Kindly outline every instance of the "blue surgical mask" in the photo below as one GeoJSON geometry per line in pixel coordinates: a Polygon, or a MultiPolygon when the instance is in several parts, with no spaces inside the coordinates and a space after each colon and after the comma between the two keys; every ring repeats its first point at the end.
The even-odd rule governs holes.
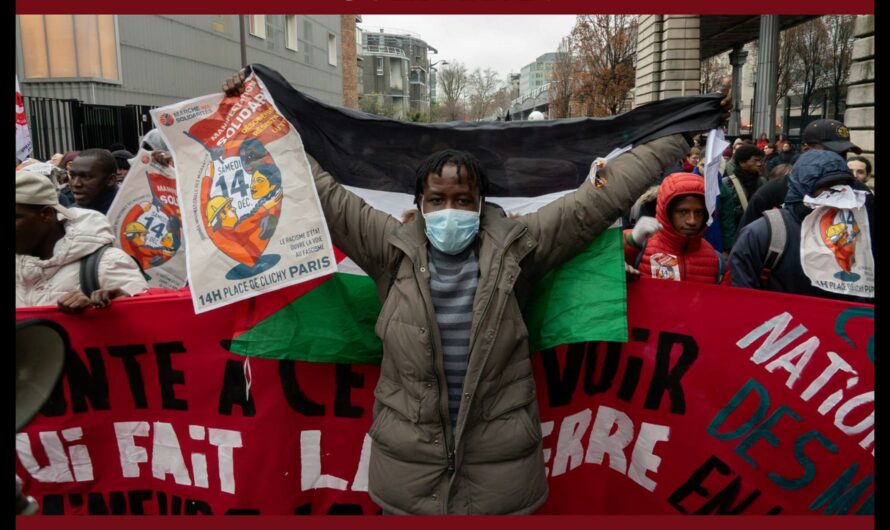
{"type": "Polygon", "coordinates": [[[480,222],[480,212],[454,209],[445,209],[427,214],[420,210],[425,220],[425,232],[432,245],[441,252],[451,255],[458,254],[468,247],[475,238],[479,230],[480,222]]]}

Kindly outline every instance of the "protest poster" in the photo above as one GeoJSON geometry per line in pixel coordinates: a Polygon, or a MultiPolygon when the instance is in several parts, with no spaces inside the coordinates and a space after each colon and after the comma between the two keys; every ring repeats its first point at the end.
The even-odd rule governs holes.
{"type": "Polygon", "coordinates": [[[181,213],[176,190],[176,171],[151,159],[151,152],[142,148],[131,162],[130,169],[107,213],[108,218],[115,236],[115,244],[138,262],[150,287],[178,289],[184,286],[187,280],[185,250],[183,243],[181,213]]]}
{"type": "MultiPolygon", "coordinates": [[[[550,492],[541,514],[699,514],[874,514],[874,306],[749,290],[642,278],[628,287],[629,342],[584,342],[545,349],[532,355],[550,492]],[[665,300],[689,300],[682,310],[665,306],[665,300]]],[[[236,305],[193,317],[188,293],[175,293],[116,300],[110,308],[72,317],[50,308],[18,309],[17,320],[40,319],[53,321],[70,345],[65,374],[44,409],[16,436],[16,472],[45,514],[375,514],[380,512],[366,493],[373,392],[379,371],[375,364],[317,363],[280,359],[250,359],[250,377],[245,379],[244,358],[227,352],[238,320],[236,305]]]]}
{"type": "Polygon", "coordinates": [[[222,94],[211,95],[152,110],[152,117],[172,152],[177,173],[177,187],[185,236],[188,277],[196,314],[331,273],[336,270],[333,249],[305,152],[299,136],[285,118],[281,116],[260,80],[251,75],[244,83],[244,93],[239,97],[226,97],[222,94]]]}
{"type": "Polygon", "coordinates": [[[16,77],[16,156],[18,160],[24,161],[31,155],[33,148],[33,144],[27,122],[24,106],[24,101],[22,97],[17,76],[16,77]]]}
{"type": "Polygon", "coordinates": [[[804,273],[815,287],[831,293],[869,298],[874,298],[875,282],[875,270],[872,248],[871,233],[863,197],[858,207],[841,207],[819,206],[804,219],[801,226],[801,242],[800,246],[801,264],[804,273]]]}

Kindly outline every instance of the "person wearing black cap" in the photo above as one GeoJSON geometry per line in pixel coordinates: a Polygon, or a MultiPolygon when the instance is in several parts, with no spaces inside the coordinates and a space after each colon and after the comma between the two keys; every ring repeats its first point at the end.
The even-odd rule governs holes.
{"type": "Polygon", "coordinates": [[[810,149],[822,149],[832,151],[841,155],[845,159],[847,154],[850,150],[856,154],[861,154],[862,150],[850,141],[850,135],[849,131],[845,125],[837,120],[825,119],[820,119],[812,122],[805,128],[802,137],[804,145],[810,149]]]}
{"type": "MultiPolygon", "coordinates": [[[[808,201],[818,197],[825,191],[833,186],[854,186],[855,180],[844,159],[838,154],[828,150],[813,149],[801,155],[788,177],[788,190],[780,213],[785,226],[786,243],[779,259],[769,271],[766,265],[771,239],[770,222],[763,216],[741,230],[729,258],[729,266],[734,286],[794,294],[846,300],[873,302],[873,300],[830,292],[814,286],[801,261],[802,226],[806,217],[813,211],[813,206],[804,203],[806,197],[808,201]]],[[[874,240],[873,198],[868,194],[865,204],[869,227],[870,251],[874,256],[874,240]]]]}
{"type": "MultiPolygon", "coordinates": [[[[850,141],[849,132],[841,122],[835,120],[822,119],[811,122],[805,129],[803,135],[803,152],[814,150],[828,150],[839,154],[842,158],[846,159],[848,152],[861,153],[861,149],[850,141]]],[[[768,181],[750,198],[748,206],[739,224],[739,229],[749,224],[760,217],[764,211],[781,206],[788,191],[788,176],[768,181]]],[[[794,164],[803,153],[793,155],[790,163],[794,164]]],[[[853,189],[868,189],[855,183],[853,189]]]]}
{"type": "Polygon", "coordinates": [[[118,185],[122,184],[130,169],[129,160],[136,156],[126,150],[117,150],[112,152],[117,165],[116,180],[118,185]]]}

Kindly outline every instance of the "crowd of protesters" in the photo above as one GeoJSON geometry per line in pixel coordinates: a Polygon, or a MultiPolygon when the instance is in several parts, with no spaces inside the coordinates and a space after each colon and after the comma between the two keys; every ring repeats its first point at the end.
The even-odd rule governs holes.
{"type": "MultiPolygon", "coordinates": [[[[336,182],[312,156],[308,159],[333,243],[379,283],[392,285],[382,300],[393,326],[383,336],[381,379],[402,395],[432,400],[450,421],[417,422],[398,414],[381,414],[388,403],[375,401],[374,440],[370,450],[369,495],[388,514],[443,512],[433,491],[452,491],[468,500],[454,505],[457,512],[470,505],[481,513],[532,513],[546,500],[548,491],[540,430],[526,428],[527,419],[539,422],[534,388],[523,383],[532,379],[527,330],[513,283],[504,292],[500,264],[509,283],[521,274],[534,281],[582,250],[619,219],[623,219],[627,277],[697,282],[839,299],[872,301],[816,288],[807,273],[801,233],[815,207],[831,205],[840,194],[867,210],[868,230],[853,227],[853,216],[843,218],[831,235],[840,260],[850,266],[857,237],[873,256],[874,183],[869,160],[846,155],[862,154],[841,122],[819,119],[804,128],[802,153],[794,153],[784,136],[772,145],[764,135],[755,143],[737,138],[719,164],[717,207],[709,210],[702,147],[687,131],[634,146],[602,169],[602,184],[589,179],[576,190],[530,214],[511,216],[486,201],[487,169],[469,152],[446,150],[434,153],[418,167],[415,201],[420,213],[404,223],[371,207],[336,182]],[[493,431],[471,409],[470,398],[480,395],[516,400],[527,415],[501,415],[493,431]],[[454,441],[453,432],[470,432],[458,457],[452,452],[423,456],[429,440],[454,441]],[[401,375],[416,369],[418,380],[444,380],[438,390],[405,383],[401,375]],[[478,360],[484,349],[490,365],[511,369],[489,378],[478,360]],[[495,311],[474,312],[474,302],[498,303],[495,311]],[[488,329],[485,341],[470,342],[472,328],[488,329]],[[773,243],[778,229],[785,244],[778,256],[773,243]],[[429,362],[428,352],[448,366],[448,371],[429,362]],[[440,339],[430,346],[427,329],[440,339]],[[521,450],[512,440],[527,440],[521,450]]],[[[16,307],[55,304],[66,313],[107,306],[113,298],[143,294],[149,289],[137,260],[112,245],[115,237],[106,215],[134,156],[117,145],[18,164],[16,176],[16,307]]],[[[158,163],[173,164],[156,130],[140,142],[158,163]]],[[[243,92],[244,72],[223,86],[228,96],[243,92]]],[[[732,102],[727,83],[719,106],[727,117],[732,102]]]]}
{"type": "MultiPolygon", "coordinates": [[[[139,263],[121,249],[114,246],[115,236],[106,215],[135,157],[123,144],[114,143],[108,149],[96,148],[54,154],[46,163],[31,159],[16,162],[16,307],[55,305],[63,312],[78,313],[89,307],[107,307],[112,299],[145,293],[150,289],[139,263]]],[[[142,140],[142,147],[150,151],[157,162],[172,166],[172,160],[158,133],[154,129],[142,140]]]]}
{"type": "MultiPolygon", "coordinates": [[[[649,188],[623,217],[627,278],[648,277],[738,286],[798,294],[856,300],[862,299],[829,293],[812,287],[802,271],[799,252],[800,224],[810,209],[802,205],[803,198],[835,185],[868,191],[866,202],[870,231],[873,236],[874,184],[871,163],[850,140],[842,123],[825,119],[812,122],[803,132],[800,152],[781,134],[773,144],[763,135],[754,142],[737,137],[724,152],[719,164],[717,208],[712,213],[706,209],[703,147],[698,136],[686,156],[662,174],[657,184],[649,188]],[[763,272],[771,232],[764,211],[782,209],[787,219],[787,250],[779,263],[772,264],[768,275],[763,272]]],[[[89,306],[105,307],[113,297],[135,295],[148,289],[137,264],[112,245],[113,235],[106,215],[135,155],[117,142],[108,147],[56,153],[46,163],[30,159],[18,165],[16,205],[17,307],[55,303],[64,311],[80,311],[89,306]],[[75,271],[79,262],[100,250],[98,285],[93,292],[85,292],[75,271]]],[[[159,161],[172,166],[172,159],[157,130],[151,130],[139,143],[159,161]]]]}
{"type": "MultiPolygon", "coordinates": [[[[630,280],[643,275],[658,278],[722,284],[763,290],[871,303],[874,299],[830,292],[815,287],[803,270],[806,265],[800,251],[802,222],[814,207],[805,200],[846,189],[863,196],[868,222],[868,238],[862,237],[858,226],[850,228],[853,238],[843,242],[849,247],[855,244],[854,238],[863,239],[874,257],[874,179],[870,160],[860,155],[861,149],[851,142],[846,127],[836,120],[822,119],[810,123],[803,131],[801,151],[797,153],[783,135],[773,144],[763,134],[756,143],[738,137],[723,153],[718,176],[719,192],[714,218],[708,228],[709,214],[705,206],[704,162],[699,148],[693,147],[679,165],[684,171],[665,175],[659,185],[643,194],[626,217],[626,269],[630,280]],[[786,232],[778,260],[768,259],[774,230],[786,232]],[[775,209],[781,214],[780,227],[771,226],[765,213],[775,209]]],[[[839,259],[850,250],[839,249],[839,259]]]]}

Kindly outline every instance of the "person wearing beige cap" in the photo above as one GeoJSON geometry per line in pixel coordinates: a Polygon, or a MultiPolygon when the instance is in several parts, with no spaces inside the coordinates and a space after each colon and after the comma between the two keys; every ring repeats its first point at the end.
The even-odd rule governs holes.
{"type": "Polygon", "coordinates": [[[16,269],[16,307],[57,305],[61,311],[78,312],[88,307],[106,307],[113,298],[138,294],[147,290],[148,286],[135,261],[121,249],[110,246],[114,240],[112,228],[104,215],[96,211],[79,208],[68,209],[59,204],[57,192],[49,179],[42,175],[27,171],[16,171],[15,235],[16,269]],[[91,278],[81,278],[81,261],[94,254],[99,255],[97,273],[98,287],[92,290],[84,286],[92,283],[91,278]]]}

